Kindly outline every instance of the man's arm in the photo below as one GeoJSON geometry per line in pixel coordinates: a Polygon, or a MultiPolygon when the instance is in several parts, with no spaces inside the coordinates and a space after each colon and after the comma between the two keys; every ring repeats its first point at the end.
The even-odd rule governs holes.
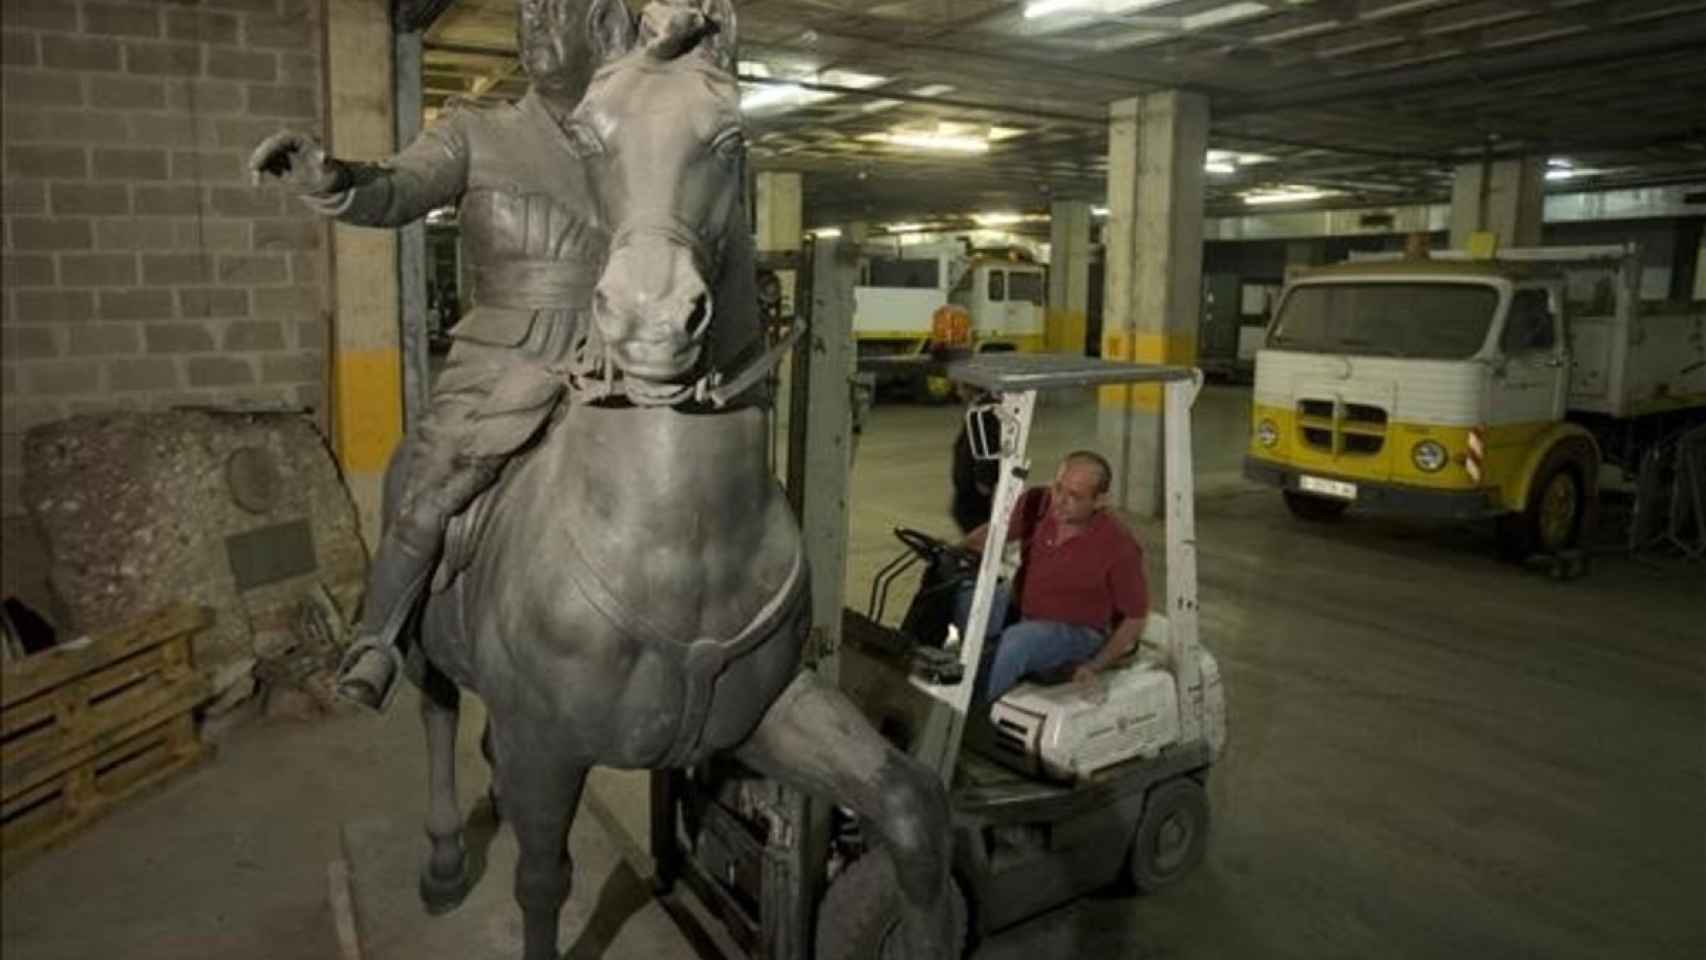
{"type": "Polygon", "coordinates": [[[1147,618],[1142,616],[1127,618],[1112,632],[1099,650],[1088,660],[1078,666],[1074,673],[1074,679],[1079,682],[1087,682],[1093,680],[1097,674],[1113,665],[1137,647],[1141,639],[1147,618]]]}
{"type": "Polygon", "coordinates": [[[382,164],[355,163],[331,158],[312,136],[287,130],[266,139],[252,154],[249,167],[257,183],[265,176],[275,177],[298,192],[306,204],[318,212],[347,223],[364,226],[395,227],[414,222],[432,210],[458,200],[467,183],[468,148],[460,125],[451,120],[424,131],[409,147],[382,164]]]}

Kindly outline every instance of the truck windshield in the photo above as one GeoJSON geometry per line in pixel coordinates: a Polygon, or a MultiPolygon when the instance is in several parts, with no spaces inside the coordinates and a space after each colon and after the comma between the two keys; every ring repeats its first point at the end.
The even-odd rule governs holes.
{"type": "Polygon", "coordinates": [[[936,289],[940,283],[939,265],[935,259],[912,259],[872,258],[869,262],[869,286],[922,289],[936,289]]]}
{"type": "Polygon", "coordinates": [[[1496,310],[1499,295],[1493,286],[1461,283],[1323,283],[1296,286],[1285,299],[1268,340],[1268,347],[1279,349],[1429,359],[1466,359],[1477,353],[1484,344],[1496,310]]]}

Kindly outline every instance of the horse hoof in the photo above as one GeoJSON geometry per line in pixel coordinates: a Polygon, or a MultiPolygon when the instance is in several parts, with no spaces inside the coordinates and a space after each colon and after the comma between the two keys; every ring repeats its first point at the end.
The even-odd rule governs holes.
{"type": "Polygon", "coordinates": [[[471,884],[465,862],[458,867],[454,877],[439,878],[429,866],[422,868],[419,879],[419,896],[427,913],[432,916],[438,916],[451,912],[462,904],[471,889],[471,884]]]}

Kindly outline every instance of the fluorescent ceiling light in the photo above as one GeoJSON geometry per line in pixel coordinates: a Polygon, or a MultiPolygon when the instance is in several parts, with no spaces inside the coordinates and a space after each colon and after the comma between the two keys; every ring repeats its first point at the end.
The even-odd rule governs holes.
{"type": "Polygon", "coordinates": [[[1205,172],[1213,174],[1226,175],[1232,174],[1236,172],[1236,168],[1232,163],[1226,162],[1209,162],[1204,165],[1205,172]]]}
{"type": "Polygon", "coordinates": [[[769,86],[754,91],[741,97],[741,107],[743,111],[757,111],[785,104],[805,96],[807,91],[796,84],[789,83],[769,86]]]}
{"type": "Polygon", "coordinates": [[[1029,131],[1021,129],[991,126],[986,134],[989,142],[998,142],[1020,136],[1029,131]]]}
{"type": "Polygon", "coordinates": [[[939,96],[957,90],[955,86],[942,83],[937,83],[919,87],[910,91],[913,96],[928,97],[939,96]]]}
{"type": "Polygon", "coordinates": [[[1026,215],[1018,213],[975,213],[972,218],[979,226],[988,227],[1006,226],[1020,223],[1029,219],[1026,215]]]}
{"type": "Polygon", "coordinates": [[[1244,202],[1248,204],[1270,204],[1311,201],[1333,195],[1332,191],[1310,188],[1289,187],[1285,188],[1247,192],[1241,195],[1244,202]]]}
{"type": "Polygon", "coordinates": [[[926,226],[920,223],[899,223],[897,224],[889,224],[885,228],[888,232],[899,234],[921,232],[926,226]]]}
{"type": "Polygon", "coordinates": [[[889,77],[861,73],[845,70],[831,70],[822,74],[818,79],[823,83],[835,86],[840,86],[863,90],[882,85],[889,81],[889,77]]]}
{"type": "Polygon", "coordinates": [[[872,100],[859,108],[862,113],[873,113],[888,110],[900,105],[902,101],[890,99],[872,100]]]}
{"type": "Polygon", "coordinates": [[[918,149],[968,153],[986,153],[991,148],[987,138],[938,132],[910,131],[871,134],[867,139],[896,146],[912,147],[918,149]]]}
{"type": "Polygon", "coordinates": [[[1186,30],[1192,31],[1215,26],[1256,15],[1271,12],[1266,4],[1257,2],[1238,2],[1200,13],[1183,17],[1183,24],[1186,30]]]}
{"type": "Polygon", "coordinates": [[[1064,13],[1109,16],[1125,14],[1171,2],[1171,0],[1034,0],[1026,6],[1023,16],[1028,20],[1064,13]]]}
{"type": "Polygon", "coordinates": [[[809,231],[813,236],[819,239],[834,239],[842,236],[842,232],[840,228],[836,227],[828,227],[824,228],[819,228],[809,231]]]}
{"type": "Polygon", "coordinates": [[[1100,218],[1104,218],[1108,216],[1111,210],[1106,206],[1092,206],[1091,212],[1093,216],[1100,218]]]}

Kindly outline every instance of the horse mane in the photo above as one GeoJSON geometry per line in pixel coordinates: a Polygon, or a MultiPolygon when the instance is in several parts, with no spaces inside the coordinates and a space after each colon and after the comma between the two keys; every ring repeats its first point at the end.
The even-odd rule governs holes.
{"type": "Polygon", "coordinates": [[[672,2],[672,0],[653,0],[641,14],[639,41],[649,58],[660,61],[674,60],[697,48],[700,43],[720,31],[720,26],[693,3],[672,2]]]}

